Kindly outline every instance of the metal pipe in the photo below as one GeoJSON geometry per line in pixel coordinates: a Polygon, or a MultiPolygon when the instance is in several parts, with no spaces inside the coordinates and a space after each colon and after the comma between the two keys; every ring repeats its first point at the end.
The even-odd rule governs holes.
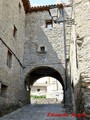
{"type": "Polygon", "coordinates": [[[65,91],[67,88],[67,70],[66,57],[66,37],[65,24],[64,12],[64,8],[62,8],[62,14],[63,26],[63,31],[64,43],[64,53],[65,65],[65,84],[66,82],[65,87],[65,91]]]}

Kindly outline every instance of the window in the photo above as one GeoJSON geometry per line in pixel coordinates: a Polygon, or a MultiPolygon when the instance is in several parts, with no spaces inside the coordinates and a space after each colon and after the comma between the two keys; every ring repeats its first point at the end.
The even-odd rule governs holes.
{"type": "Polygon", "coordinates": [[[46,53],[47,51],[47,50],[46,46],[42,45],[40,45],[39,47],[38,45],[37,52],[40,53],[46,53]]]}
{"type": "Polygon", "coordinates": [[[10,50],[8,50],[7,57],[7,65],[10,69],[12,65],[12,54],[10,50]]]}
{"type": "Polygon", "coordinates": [[[1,84],[1,92],[4,92],[7,88],[7,86],[3,84],[1,84]]]}
{"type": "Polygon", "coordinates": [[[1,83],[0,84],[0,95],[1,95],[5,96],[6,92],[8,86],[1,83]]]}
{"type": "Polygon", "coordinates": [[[37,89],[37,92],[40,92],[40,89],[37,89]]]}
{"type": "Polygon", "coordinates": [[[17,34],[17,29],[15,25],[14,26],[13,32],[13,36],[16,40],[17,34]]]}
{"type": "Polygon", "coordinates": [[[53,21],[51,20],[46,20],[46,28],[52,28],[53,26],[53,21]]]}
{"type": "Polygon", "coordinates": [[[20,1],[18,7],[19,5],[19,13],[21,13],[21,6],[20,1]]]}
{"type": "Polygon", "coordinates": [[[46,46],[40,46],[39,50],[41,50],[38,52],[45,53],[46,53],[47,49],[46,50],[46,46]]]}
{"type": "Polygon", "coordinates": [[[45,46],[41,46],[40,49],[41,52],[45,52],[45,46]]]}

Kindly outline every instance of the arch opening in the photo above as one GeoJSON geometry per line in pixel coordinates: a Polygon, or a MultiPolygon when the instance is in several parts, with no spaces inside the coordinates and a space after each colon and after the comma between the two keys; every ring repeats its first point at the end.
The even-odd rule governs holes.
{"type": "MultiPolygon", "coordinates": [[[[29,72],[25,79],[25,86],[28,92],[29,92],[30,97],[30,101],[31,103],[31,98],[34,96],[30,94],[33,92],[31,91],[35,88],[33,87],[35,83],[36,84],[39,80],[40,79],[42,79],[43,83],[45,78],[46,80],[46,78],[49,79],[54,79],[54,81],[57,81],[55,82],[59,84],[60,87],[60,84],[63,91],[63,97],[64,95],[64,83],[62,78],[59,72],[53,68],[44,66],[40,66],[42,67],[38,67],[34,69],[29,72]]],[[[40,89],[41,91],[40,87],[37,87],[37,92],[40,93],[40,89]]],[[[50,84],[47,88],[47,89],[50,93],[50,85],[51,86],[50,84]]],[[[57,93],[59,92],[59,94],[58,93],[57,97],[55,97],[57,100],[58,96],[59,95],[60,95],[60,92],[58,90],[57,93]]],[[[44,94],[43,97],[50,97],[50,94],[48,95],[45,96],[44,94]]],[[[53,92],[53,95],[51,96],[53,96],[55,92],[53,92]]],[[[56,83],[52,84],[54,85],[56,83]]],[[[52,81],[53,81],[53,80],[50,80],[52,81]]]]}
{"type": "Polygon", "coordinates": [[[39,79],[35,82],[31,88],[31,104],[53,104],[54,102],[54,104],[58,103],[62,103],[63,101],[63,88],[59,81],[52,77],[50,77],[46,76],[48,77],[43,77],[39,79]]]}

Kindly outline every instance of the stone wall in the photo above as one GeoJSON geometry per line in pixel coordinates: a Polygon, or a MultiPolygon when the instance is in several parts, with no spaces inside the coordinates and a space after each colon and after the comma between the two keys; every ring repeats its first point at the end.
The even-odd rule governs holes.
{"type": "Polygon", "coordinates": [[[59,105],[62,101],[57,100],[57,98],[40,98],[42,99],[38,98],[32,98],[31,101],[32,104],[58,104],[59,102],[59,105]]]}
{"type": "Polygon", "coordinates": [[[9,0],[5,1],[3,0],[3,3],[2,0],[0,2],[1,3],[1,7],[0,8],[3,14],[0,14],[1,18],[0,16],[0,38],[6,43],[8,47],[10,47],[15,54],[20,60],[22,63],[23,57],[22,57],[24,49],[25,48],[23,48],[25,32],[25,14],[23,6],[23,3],[20,1],[22,0],[20,0],[17,2],[14,0],[13,1],[9,0]],[[13,36],[14,26],[15,26],[17,30],[16,37],[13,36]]]}
{"type": "MultiPolygon", "coordinates": [[[[41,11],[29,13],[26,14],[26,39],[24,47],[25,51],[24,52],[24,67],[25,65],[24,74],[24,78],[26,77],[28,73],[29,73],[36,68],[41,66],[45,66],[53,68],[60,73],[61,77],[63,78],[64,84],[65,86],[67,83],[67,89],[65,92],[65,102],[67,103],[67,107],[69,107],[71,111],[72,104],[71,103],[71,94],[67,94],[70,93],[71,93],[70,89],[70,74],[68,71],[66,74],[65,69],[67,69],[67,64],[69,64],[69,55],[70,45],[71,29],[71,19],[72,7],[69,6],[68,8],[67,6],[62,10],[61,8],[60,20],[58,23],[54,23],[53,21],[53,27],[51,28],[46,28],[45,20],[47,20],[51,19],[51,18],[48,11],[41,11]],[[45,52],[40,52],[40,47],[41,47],[44,46],[45,48],[45,52]],[[67,73],[67,82],[66,84],[66,79],[65,77],[67,73]]],[[[68,68],[70,72],[70,67],[68,67],[68,68]]]]}
{"type": "Polygon", "coordinates": [[[20,0],[16,2],[16,0],[0,0],[0,111],[1,113],[1,110],[3,115],[3,110],[4,108],[9,107],[13,105],[13,106],[18,104],[18,106],[23,104],[26,101],[24,95],[26,95],[24,87],[24,82],[22,78],[23,66],[23,57],[25,34],[25,13],[22,2],[20,0]],[[11,67],[10,69],[7,65],[7,57],[8,49],[11,53],[12,55],[11,62],[12,60],[11,67]],[[2,108],[3,106],[3,109],[2,108]]]}
{"type": "Polygon", "coordinates": [[[74,38],[71,42],[71,46],[75,47],[73,48],[75,49],[71,48],[71,65],[72,65],[71,69],[71,73],[73,77],[75,89],[75,96],[77,108],[78,112],[82,112],[84,111],[88,113],[90,113],[90,108],[89,110],[90,104],[90,93],[89,95],[90,89],[89,90],[90,84],[90,66],[90,46],[89,48],[90,44],[90,13],[90,1],[88,0],[74,0],[73,6],[73,10],[75,22],[75,25],[73,25],[73,34],[74,38]],[[87,98],[84,97],[87,96],[87,98]],[[72,56],[73,54],[73,58],[72,56]],[[73,64],[74,62],[75,64],[73,64]],[[72,66],[74,65],[74,67],[72,66]]]}
{"type": "MultiPolygon", "coordinates": [[[[65,44],[67,44],[68,50],[69,48],[69,44],[70,34],[65,38],[67,43],[65,43],[64,44],[64,33],[63,22],[57,23],[55,24],[53,21],[53,27],[51,28],[46,28],[45,20],[47,20],[51,19],[51,18],[48,11],[45,11],[41,12],[36,12],[28,13],[26,16],[26,40],[25,45],[24,62],[25,70],[25,74],[27,74],[30,70],[32,68],[39,66],[52,66],[52,67],[57,69],[60,73],[63,79],[65,80],[65,74],[64,70],[65,66],[65,59],[66,55],[65,50],[65,44]],[[40,52],[40,47],[41,47],[44,46],[45,48],[45,52],[40,52]]],[[[67,27],[66,32],[68,34],[68,32],[70,29],[70,27],[64,26],[67,27]]],[[[61,20],[61,22],[63,18],[61,13],[61,20]]],[[[68,51],[67,49],[67,53],[68,55],[68,51]]],[[[66,37],[66,34],[65,36],[66,37]]]]}

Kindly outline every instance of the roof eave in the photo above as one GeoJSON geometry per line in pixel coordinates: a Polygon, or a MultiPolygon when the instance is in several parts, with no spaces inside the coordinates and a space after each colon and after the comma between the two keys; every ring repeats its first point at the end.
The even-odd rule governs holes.
{"type": "Polygon", "coordinates": [[[33,12],[44,11],[46,11],[44,10],[49,11],[49,9],[57,7],[59,8],[63,8],[63,4],[53,4],[55,5],[50,5],[42,6],[30,7],[28,12],[32,13],[30,12],[33,12]]]}

